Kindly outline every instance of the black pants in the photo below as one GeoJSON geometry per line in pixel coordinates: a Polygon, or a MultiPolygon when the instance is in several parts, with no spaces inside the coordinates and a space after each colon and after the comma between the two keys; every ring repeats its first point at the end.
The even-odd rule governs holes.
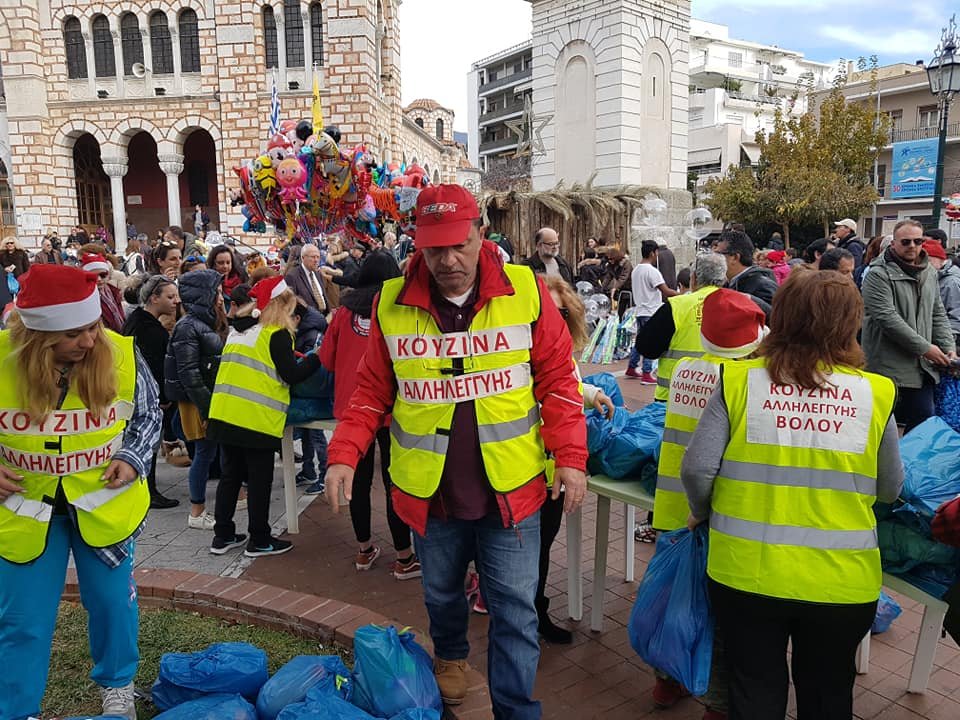
{"type": "Polygon", "coordinates": [[[797,698],[797,720],[850,720],[852,716],[856,648],[873,623],[877,602],[852,605],[833,605],[776,599],[738,591],[710,580],[710,595],[723,641],[729,678],[729,720],[784,720],[786,715],[789,678],[786,655],[789,640],[792,644],[791,670],[797,698]]]}
{"type": "Polygon", "coordinates": [[[545,596],[545,589],[550,563],[550,553],[552,545],[560,529],[563,514],[564,496],[563,492],[556,501],[551,498],[551,488],[548,488],[547,498],[540,510],[540,522],[541,528],[540,533],[539,577],[535,599],[536,603],[543,603],[545,596]]]}
{"type": "Polygon", "coordinates": [[[389,472],[390,452],[390,440],[389,429],[383,427],[377,432],[375,440],[356,467],[352,489],[352,498],[349,503],[351,518],[357,541],[362,544],[369,543],[371,536],[371,496],[376,446],[380,447],[380,464],[383,483],[386,495],[386,508],[388,523],[395,550],[401,554],[410,549],[412,541],[409,526],[398,517],[393,508],[391,488],[392,484],[389,472]]]}
{"type": "Polygon", "coordinates": [[[222,471],[216,494],[215,509],[215,536],[225,540],[231,540],[236,532],[234,517],[239,493],[242,486],[247,485],[249,542],[262,546],[269,544],[271,536],[269,520],[270,499],[273,480],[275,451],[271,449],[251,448],[224,444],[220,446],[222,471]]]}
{"type": "Polygon", "coordinates": [[[894,411],[896,422],[904,427],[906,433],[935,414],[934,391],[934,385],[932,379],[925,375],[923,386],[919,388],[897,388],[898,395],[894,411]]]}
{"type": "Polygon", "coordinates": [[[147,476],[147,483],[151,498],[160,494],[157,488],[156,481],[156,468],[158,456],[158,452],[154,452],[150,464],[147,476]]]}

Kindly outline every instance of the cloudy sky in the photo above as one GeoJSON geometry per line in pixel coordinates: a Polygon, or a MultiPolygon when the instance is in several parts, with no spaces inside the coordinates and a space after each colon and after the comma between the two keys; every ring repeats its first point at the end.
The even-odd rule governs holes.
{"type": "MultiPolygon", "coordinates": [[[[952,10],[947,0],[720,0],[693,0],[693,17],[729,25],[732,37],[803,51],[811,59],[827,62],[877,54],[881,64],[930,58],[952,10]]],[[[404,0],[400,7],[403,103],[427,96],[456,111],[455,129],[467,130],[466,76],[473,62],[529,38],[531,30],[531,8],[527,0],[404,0]]]]}

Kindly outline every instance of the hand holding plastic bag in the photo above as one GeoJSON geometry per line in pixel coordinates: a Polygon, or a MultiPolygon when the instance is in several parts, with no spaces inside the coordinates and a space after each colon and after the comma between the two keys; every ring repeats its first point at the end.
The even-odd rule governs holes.
{"type": "Polygon", "coordinates": [[[383,628],[373,625],[360,627],[355,633],[354,644],[355,661],[354,670],[354,704],[377,717],[390,718],[405,710],[415,708],[432,708],[442,712],[442,703],[438,687],[433,673],[433,664],[429,655],[415,640],[414,634],[408,630],[398,632],[394,626],[383,628]]]}
{"type": "Polygon", "coordinates": [[[701,696],[707,691],[710,677],[714,631],[714,624],[708,595],[706,570],[708,530],[704,523],[692,532],[686,528],[663,534],[657,541],[656,550],[640,585],[628,627],[631,645],[644,661],[681,682],[694,696],[701,696]]]}

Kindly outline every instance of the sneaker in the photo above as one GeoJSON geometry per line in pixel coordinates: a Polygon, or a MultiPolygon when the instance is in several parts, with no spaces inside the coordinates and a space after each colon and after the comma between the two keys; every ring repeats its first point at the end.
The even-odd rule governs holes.
{"type": "Polygon", "coordinates": [[[214,517],[205,511],[198,516],[188,515],[188,527],[193,529],[206,530],[212,531],[214,529],[215,521],[214,517]]]}
{"type": "Polygon", "coordinates": [[[166,497],[158,493],[151,496],[150,503],[150,509],[168,509],[179,506],[180,502],[179,500],[166,497]]]}
{"type": "Polygon", "coordinates": [[[637,379],[642,377],[635,367],[628,367],[624,373],[624,377],[628,378],[637,379]]]}
{"type": "Polygon", "coordinates": [[[302,471],[295,476],[296,485],[310,485],[316,482],[316,477],[310,477],[306,476],[304,472],[302,471]]]}
{"type": "Polygon", "coordinates": [[[248,542],[244,555],[248,557],[257,557],[282,554],[292,550],[293,544],[289,541],[276,538],[271,538],[269,542],[266,546],[259,546],[252,541],[248,542]]]}
{"type": "Polygon", "coordinates": [[[466,671],[468,666],[466,660],[451,661],[435,658],[434,663],[434,674],[440,693],[442,701],[448,705],[458,705],[462,703],[466,695],[467,690],[466,671]]]}
{"type": "Polygon", "coordinates": [[[124,718],[128,720],[136,720],[136,714],[134,685],[132,682],[122,687],[117,688],[99,687],[102,700],[102,715],[124,718]]]}
{"type": "Polygon", "coordinates": [[[651,372],[645,372],[640,375],[641,384],[646,385],[657,385],[657,377],[651,372]]]}
{"type": "Polygon", "coordinates": [[[489,613],[482,595],[479,591],[474,598],[471,610],[475,613],[483,615],[487,615],[489,613]]]}
{"type": "Polygon", "coordinates": [[[210,548],[210,553],[217,555],[222,555],[229,551],[246,543],[247,536],[244,534],[235,533],[232,539],[226,540],[219,537],[215,537],[210,548]]]}
{"type": "Polygon", "coordinates": [[[657,708],[662,709],[667,709],[675,705],[682,698],[690,694],[678,681],[667,678],[663,678],[657,677],[652,692],[652,699],[657,708]]]}
{"type": "Polygon", "coordinates": [[[422,577],[421,563],[415,555],[411,555],[404,563],[398,559],[394,562],[393,575],[398,581],[407,580],[422,577]]]}
{"type": "Polygon", "coordinates": [[[635,540],[639,542],[648,543],[655,543],[657,536],[656,530],[647,522],[640,522],[635,525],[635,540]]]}
{"type": "Polygon", "coordinates": [[[357,571],[365,571],[370,569],[381,553],[381,549],[377,546],[371,545],[367,551],[361,551],[357,553],[355,560],[355,566],[357,571]]]}
{"type": "Polygon", "coordinates": [[[319,495],[324,494],[325,490],[325,481],[321,479],[322,480],[317,480],[311,484],[304,491],[303,495],[319,495]]]}

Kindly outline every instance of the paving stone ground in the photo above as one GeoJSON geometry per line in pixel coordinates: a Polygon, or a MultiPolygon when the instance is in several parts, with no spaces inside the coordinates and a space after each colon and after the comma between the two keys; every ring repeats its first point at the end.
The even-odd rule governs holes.
{"type": "MultiPolygon", "coordinates": [[[[175,568],[258,581],[359,605],[425,635],[427,623],[419,581],[396,582],[389,573],[393,557],[385,515],[382,487],[375,484],[373,531],[385,553],[370,572],[356,573],[352,564],[356,548],[348,515],[334,515],[325,502],[301,498],[301,534],[291,537],[296,547],[286,555],[247,562],[239,550],[220,557],[207,553],[212,534],[186,528],[186,507],[151,513],[147,530],[138,547],[137,566],[175,568]]],[[[574,631],[573,646],[543,646],[536,690],[547,720],[656,718],[666,720],[700,719],[703,709],[694,699],[686,699],[667,712],[654,709],[650,696],[654,675],[630,649],[626,628],[638,582],[624,583],[624,509],[614,504],[611,518],[603,633],[592,633],[589,628],[596,501],[589,499],[583,512],[584,619],[577,624],[566,619],[566,531],[562,528],[554,548],[547,592],[552,599],[551,614],[574,631]]],[[[920,696],[905,693],[923,608],[909,599],[896,597],[905,610],[887,633],[873,637],[869,674],[857,677],[854,710],[858,720],[960,720],[960,648],[948,638],[940,642],[928,692],[920,696]]],[[[471,664],[485,675],[487,618],[473,614],[470,626],[471,664]]],[[[163,492],[187,504],[186,470],[171,468],[161,461],[158,473],[163,492]]],[[[652,400],[652,387],[620,379],[628,407],[636,408],[652,400]]],[[[284,527],[280,466],[276,466],[271,520],[279,530],[284,527]]],[[[652,545],[637,544],[635,572],[639,582],[652,554],[652,545]]],[[[460,718],[490,718],[489,708],[467,706],[460,718]]],[[[595,370],[622,370],[622,363],[602,368],[583,367],[584,376],[595,370]]],[[[211,510],[216,483],[209,484],[208,495],[211,510]]],[[[788,717],[795,718],[795,705],[791,697],[788,717]]]]}

